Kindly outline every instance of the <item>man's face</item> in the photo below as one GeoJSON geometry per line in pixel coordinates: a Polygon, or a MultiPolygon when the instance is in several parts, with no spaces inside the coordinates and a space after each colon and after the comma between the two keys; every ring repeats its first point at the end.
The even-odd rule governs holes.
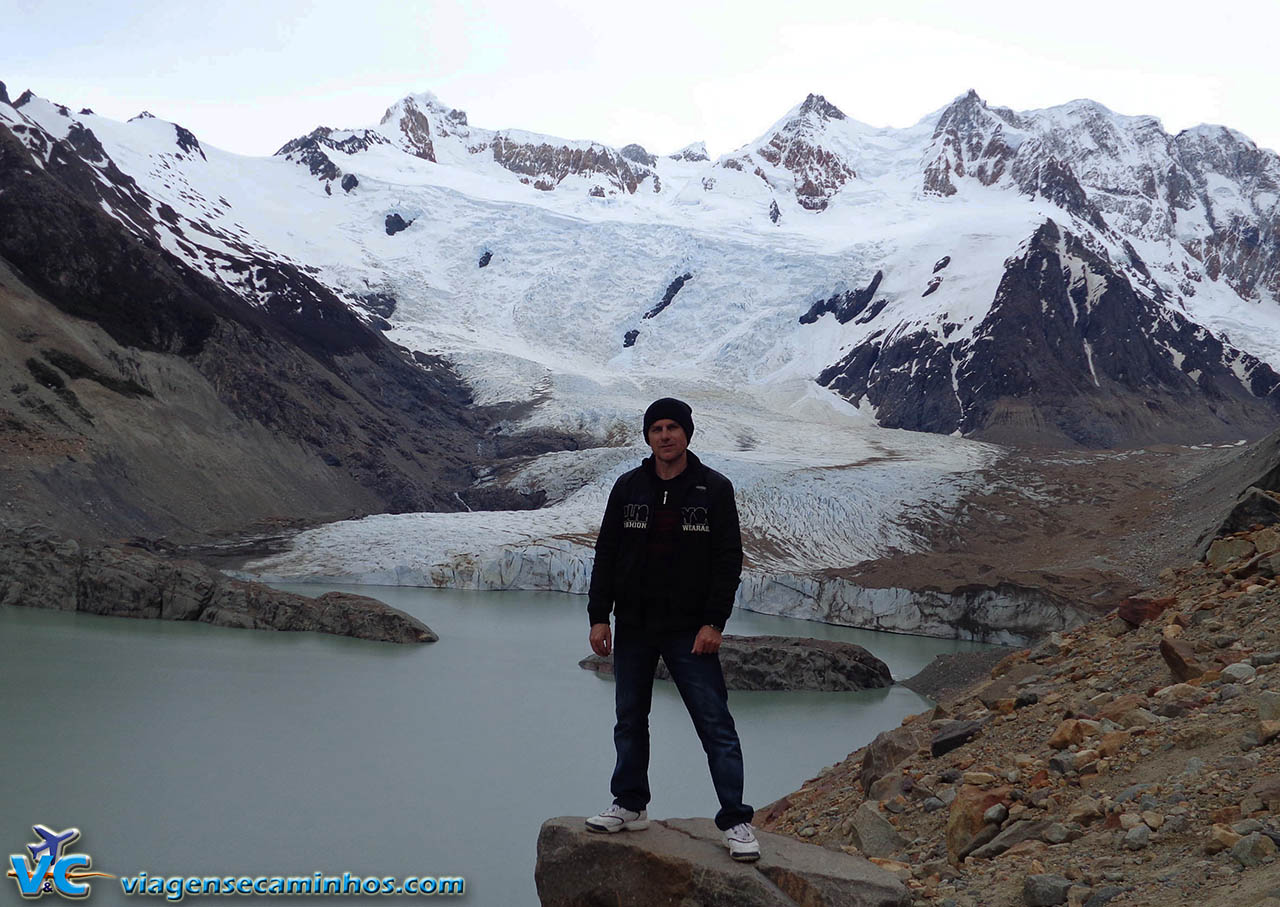
{"type": "Polygon", "coordinates": [[[654,422],[650,427],[647,440],[657,459],[669,463],[678,460],[684,453],[688,446],[688,439],[682,425],[671,419],[661,419],[654,422]]]}

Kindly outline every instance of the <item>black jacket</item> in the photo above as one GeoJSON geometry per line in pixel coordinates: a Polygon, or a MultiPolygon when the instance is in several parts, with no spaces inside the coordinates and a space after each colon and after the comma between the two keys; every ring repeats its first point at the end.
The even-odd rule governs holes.
{"type": "Polygon", "coordinates": [[[744,558],[732,482],[688,452],[688,466],[671,484],[672,503],[681,509],[681,524],[673,575],[653,576],[647,564],[648,536],[657,500],[657,479],[652,456],[645,459],[639,467],[620,476],[613,486],[598,536],[589,593],[588,614],[592,624],[607,623],[612,608],[619,623],[638,625],[659,631],[695,629],[708,624],[721,628],[730,616],[744,558]]]}

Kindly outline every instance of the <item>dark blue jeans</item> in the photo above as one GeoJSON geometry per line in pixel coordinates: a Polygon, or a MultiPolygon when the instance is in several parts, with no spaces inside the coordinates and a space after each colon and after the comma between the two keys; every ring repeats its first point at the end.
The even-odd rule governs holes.
{"type": "Polygon", "coordinates": [[[615,629],[613,649],[617,722],[613,733],[618,760],[610,784],[615,803],[634,812],[645,809],[650,799],[648,772],[650,752],[648,724],[656,664],[660,655],[666,664],[689,713],[706,754],[713,784],[721,806],[714,821],[722,831],[752,819],[754,809],[743,804],[744,771],[740,742],[727,703],[727,694],[718,654],[691,654],[697,630],[657,635],[622,624],[615,629]]]}

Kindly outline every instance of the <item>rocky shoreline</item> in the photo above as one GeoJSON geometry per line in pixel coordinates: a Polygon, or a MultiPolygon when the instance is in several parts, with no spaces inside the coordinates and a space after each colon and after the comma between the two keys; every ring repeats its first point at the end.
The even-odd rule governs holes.
{"type": "Polygon", "coordinates": [[[314,598],[275,590],[261,584],[231,579],[210,568],[194,562],[170,559],[134,547],[84,544],[37,527],[0,532],[0,605],[39,608],[123,617],[197,621],[217,626],[265,630],[318,632],[393,643],[435,642],[439,637],[422,622],[405,613],[366,596],[333,592],[314,598]]]}
{"type": "Polygon", "coordinates": [[[943,697],[935,709],[914,716],[757,814],[758,826],[815,844],[871,857],[905,883],[918,907],[1020,907],[1026,905],[1208,907],[1280,904],[1280,632],[1274,619],[1280,600],[1280,528],[1253,526],[1214,542],[1202,564],[1164,571],[1154,589],[1129,599],[1110,615],[1007,656],[977,683],[943,697]]]}
{"type": "MultiPolygon", "coordinates": [[[[775,636],[746,637],[725,634],[719,654],[727,688],[731,690],[756,691],[851,691],[892,686],[893,682],[888,666],[863,647],[856,644],[829,640],[775,636]]],[[[592,653],[578,663],[580,667],[607,675],[613,674],[612,656],[602,657],[592,653]]],[[[658,679],[671,680],[665,664],[660,659],[655,674],[658,679]]]]}

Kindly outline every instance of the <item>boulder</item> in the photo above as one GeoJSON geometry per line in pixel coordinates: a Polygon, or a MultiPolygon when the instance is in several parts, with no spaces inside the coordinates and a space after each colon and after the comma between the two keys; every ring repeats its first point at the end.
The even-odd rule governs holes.
{"type": "Polygon", "coordinates": [[[387,642],[431,642],[439,637],[418,619],[366,596],[333,592],[315,598],[279,591],[261,584],[234,580],[198,563],[166,558],[137,548],[81,545],[32,527],[17,533],[0,533],[0,604],[82,612],[106,616],[175,620],[194,620],[219,626],[264,630],[313,631],[387,642]]]}
{"type": "MultiPolygon", "coordinates": [[[[808,691],[851,691],[892,686],[893,681],[887,665],[864,648],[855,644],[828,640],[774,636],[746,637],[725,634],[719,654],[727,688],[734,690],[808,691]]],[[[592,654],[578,662],[580,667],[607,675],[613,672],[612,656],[603,657],[592,654]]],[[[663,680],[671,679],[661,659],[654,676],[663,680]]]]}
{"type": "Polygon", "coordinates": [[[1023,902],[1028,907],[1053,907],[1067,902],[1068,892],[1072,883],[1061,875],[1041,873],[1028,876],[1024,881],[1023,902]]]}
{"type": "Polygon", "coordinates": [[[951,806],[946,827],[945,838],[949,857],[953,863],[958,865],[973,851],[994,839],[999,832],[999,827],[987,824],[982,817],[994,805],[1008,801],[1010,787],[982,788],[966,784],[961,786],[951,806]]]}
{"type": "Polygon", "coordinates": [[[1220,569],[1233,562],[1247,558],[1257,553],[1253,543],[1247,539],[1231,538],[1219,538],[1212,542],[1206,556],[1207,563],[1211,566],[1220,569]]]}
{"type": "Polygon", "coordinates": [[[1207,839],[1204,849],[1207,854],[1215,854],[1231,848],[1241,840],[1242,836],[1226,825],[1218,823],[1211,826],[1207,835],[1207,839]]]}
{"type": "Polygon", "coordinates": [[[892,772],[901,763],[916,753],[920,746],[919,733],[913,725],[906,725],[878,734],[864,752],[860,778],[864,792],[868,792],[876,781],[892,772]]]}
{"type": "Polygon", "coordinates": [[[1076,719],[1067,719],[1060,723],[1048,740],[1047,745],[1051,748],[1061,750],[1075,744],[1081,743],[1085,737],[1085,730],[1080,721],[1076,719]]]}
{"type": "Polygon", "coordinates": [[[542,907],[650,907],[661,904],[715,907],[905,907],[911,902],[907,889],[895,876],[862,857],[807,844],[765,832],[757,832],[761,847],[761,860],[751,864],[735,863],[727,854],[721,832],[708,819],[673,819],[652,822],[646,831],[607,835],[586,832],[582,817],[561,817],[545,821],[538,836],[535,882],[542,907]]]}
{"type": "Polygon", "coordinates": [[[931,755],[936,758],[949,752],[967,743],[979,734],[983,727],[983,723],[979,721],[953,721],[946,725],[933,737],[930,747],[931,755]]]}
{"type": "Polygon", "coordinates": [[[1118,616],[1131,626],[1136,627],[1159,616],[1168,608],[1176,604],[1178,600],[1173,597],[1157,598],[1147,595],[1138,595],[1126,599],[1120,606],[1118,610],[1118,616]]]}
{"type": "Polygon", "coordinates": [[[1280,551],[1280,531],[1272,525],[1253,534],[1252,541],[1257,551],[1261,554],[1269,554],[1280,551]]]}
{"type": "Polygon", "coordinates": [[[1138,824],[1127,831],[1123,838],[1123,845],[1126,849],[1133,850],[1140,850],[1145,848],[1149,845],[1151,837],[1151,829],[1145,824],[1138,824]]]}
{"type": "Polygon", "coordinates": [[[1053,823],[1048,820],[1033,820],[1023,819],[1011,823],[997,834],[990,842],[973,850],[969,856],[975,859],[990,859],[1003,853],[1018,844],[1028,841],[1041,840],[1053,823]]]}
{"type": "Polygon", "coordinates": [[[1240,497],[1218,531],[1219,536],[1248,529],[1257,524],[1269,525],[1280,523],[1280,495],[1256,486],[1250,486],[1240,497]]]}
{"type": "Polygon", "coordinates": [[[1068,822],[1086,825],[1103,817],[1104,813],[1101,802],[1092,797],[1084,796],[1073,802],[1068,809],[1066,816],[1068,822]]]}
{"type": "Polygon", "coordinates": [[[1267,858],[1276,855],[1277,847],[1274,841],[1268,836],[1258,832],[1254,832],[1243,837],[1231,847],[1231,857],[1237,862],[1246,867],[1253,867],[1259,865],[1267,858]]]}
{"type": "Polygon", "coordinates": [[[1188,643],[1177,639],[1161,639],[1159,650],[1175,679],[1184,682],[1203,675],[1207,670],[1199,661],[1192,646],[1188,643]]]}
{"type": "Polygon", "coordinates": [[[1224,682],[1241,683],[1247,683],[1253,680],[1257,673],[1255,668],[1251,665],[1242,661],[1228,665],[1222,669],[1221,676],[1224,682]]]}
{"type": "Polygon", "coordinates": [[[1100,707],[1097,712],[1098,719],[1107,719],[1123,725],[1125,717],[1134,710],[1143,707],[1146,702],[1145,697],[1137,694],[1126,694],[1100,707]]]}
{"type": "Polygon", "coordinates": [[[898,834],[897,830],[872,802],[863,802],[854,813],[851,831],[854,845],[866,856],[879,858],[888,857],[901,851],[906,845],[906,841],[898,834]]]}
{"type": "Polygon", "coordinates": [[[1280,809],[1280,775],[1268,775],[1255,782],[1249,789],[1248,794],[1263,804],[1266,809],[1273,812],[1280,809]]]}

